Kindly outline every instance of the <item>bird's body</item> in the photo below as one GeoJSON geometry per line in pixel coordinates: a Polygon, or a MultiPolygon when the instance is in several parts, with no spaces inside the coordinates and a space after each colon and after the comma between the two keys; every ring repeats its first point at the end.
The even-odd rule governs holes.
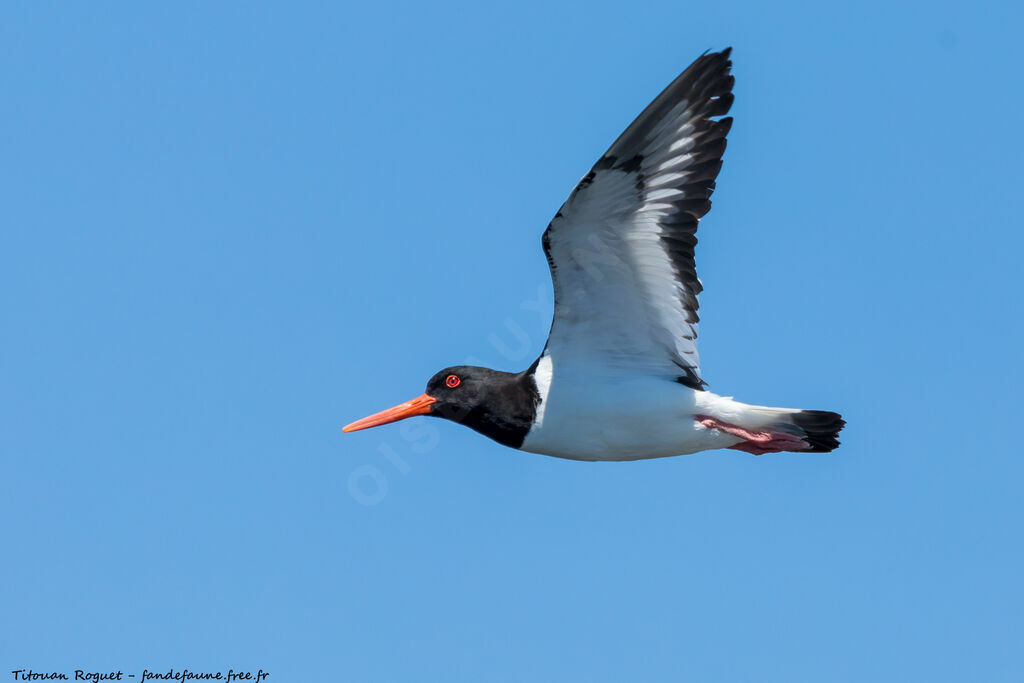
{"type": "Polygon", "coordinates": [[[543,356],[538,365],[537,381],[541,399],[535,420],[520,449],[530,452],[577,460],[633,460],[671,456],[736,445],[740,439],[725,432],[707,428],[694,419],[695,414],[729,414],[731,401],[707,391],[698,391],[669,379],[627,372],[595,372],[591,365],[554,365],[550,356],[543,356]],[[550,368],[550,381],[546,372],[550,368]]]}
{"type": "Polygon", "coordinates": [[[663,457],[719,448],[733,448],[756,454],[788,450],[826,452],[838,446],[837,434],[845,424],[837,413],[749,405],[706,391],[697,351],[699,282],[693,258],[698,220],[708,211],[732,119],[725,116],[732,102],[729,50],[702,55],[650,104],[578,183],[542,236],[556,295],[551,333],[539,359],[521,374],[462,366],[444,369],[430,380],[425,395],[347,426],[349,432],[416,415],[435,415],[463,424],[509,447],[568,459],[618,461],[663,457]]]}

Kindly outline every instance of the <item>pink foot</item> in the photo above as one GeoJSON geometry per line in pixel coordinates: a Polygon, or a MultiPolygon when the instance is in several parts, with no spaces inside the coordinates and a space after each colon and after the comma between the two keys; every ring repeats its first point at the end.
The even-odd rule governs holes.
{"type": "Polygon", "coordinates": [[[751,431],[730,423],[725,422],[709,416],[699,415],[695,418],[707,428],[720,430],[745,440],[729,448],[757,455],[774,452],[787,451],[799,451],[811,447],[806,441],[790,434],[782,432],[751,431]]]}

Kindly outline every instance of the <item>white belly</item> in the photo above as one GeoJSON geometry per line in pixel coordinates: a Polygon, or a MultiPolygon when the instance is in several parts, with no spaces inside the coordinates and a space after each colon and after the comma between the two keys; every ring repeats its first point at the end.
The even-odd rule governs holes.
{"type": "Polygon", "coordinates": [[[720,431],[706,428],[694,419],[695,415],[714,411],[712,406],[730,400],[707,392],[695,391],[670,379],[619,374],[596,376],[582,368],[576,372],[563,368],[553,372],[549,361],[542,360],[536,373],[541,399],[536,420],[521,446],[522,450],[569,459],[617,461],[664,457],[735,445],[740,439],[720,431]]]}

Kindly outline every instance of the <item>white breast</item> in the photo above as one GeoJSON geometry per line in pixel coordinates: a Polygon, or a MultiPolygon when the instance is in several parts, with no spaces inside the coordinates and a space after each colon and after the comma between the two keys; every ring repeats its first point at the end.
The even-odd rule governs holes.
{"type": "Polygon", "coordinates": [[[739,439],[715,430],[709,430],[695,420],[694,415],[703,413],[711,404],[725,400],[709,392],[695,391],[668,378],[641,376],[606,368],[560,363],[546,353],[538,364],[535,377],[541,399],[535,420],[521,447],[525,451],[578,460],[632,460],[671,456],[734,445],[739,439]]]}

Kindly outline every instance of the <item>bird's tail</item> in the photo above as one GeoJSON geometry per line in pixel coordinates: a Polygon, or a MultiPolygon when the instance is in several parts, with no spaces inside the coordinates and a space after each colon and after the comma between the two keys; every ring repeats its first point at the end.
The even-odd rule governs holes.
{"type": "Polygon", "coordinates": [[[702,421],[705,426],[727,432],[745,439],[740,450],[750,450],[754,452],[796,451],[801,452],[831,452],[840,445],[838,436],[846,423],[838,413],[827,411],[780,408],[743,404],[727,398],[723,401],[720,396],[708,417],[710,421],[702,421]]]}
{"type": "Polygon", "coordinates": [[[809,410],[800,410],[790,415],[790,420],[802,433],[797,435],[809,444],[810,448],[804,450],[808,452],[830,452],[840,445],[838,438],[839,433],[846,424],[840,414],[831,411],[809,410]]]}

